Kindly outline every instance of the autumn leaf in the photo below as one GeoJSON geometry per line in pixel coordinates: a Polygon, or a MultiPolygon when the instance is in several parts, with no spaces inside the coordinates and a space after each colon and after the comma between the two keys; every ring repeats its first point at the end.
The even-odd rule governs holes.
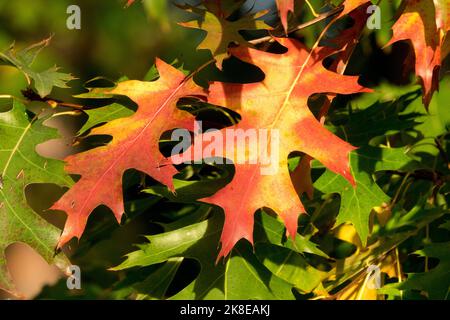
{"type": "MultiPolygon", "coordinates": [[[[104,124],[113,120],[130,116],[135,112],[130,106],[125,106],[119,103],[112,103],[105,106],[90,109],[86,108],[82,111],[88,116],[87,120],[79,130],[79,134],[84,134],[87,130],[99,125],[104,124]]],[[[110,94],[105,93],[100,90],[94,90],[97,81],[105,81],[108,85],[104,84],[102,85],[108,87],[111,80],[100,77],[97,77],[86,82],[85,86],[89,91],[89,93],[85,93],[75,97],[86,99],[99,99],[103,98],[107,99],[110,98],[110,94]]],[[[158,79],[159,75],[155,65],[152,66],[144,78],[145,81],[153,81],[158,79]]],[[[130,79],[123,77],[116,82],[123,82],[130,79]]],[[[115,86],[112,82],[110,87],[115,86]]]]}
{"type": "MultiPolygon", "coordinates": [[[[348,15],[354,22],[350,28],[344,30],[335,37],[327,40],[327,45],[320,48],[321,52],[324,56],[329,56],[333,55],[334,60],[329,67],[329,70],[344,74],[347,65],[354,50],[358,43],[358,40],[365,27],[368,16],[367,12],[368,2],[364,5],[361,5],[349,13],[348,15]]],[[[313,159],[311,156],[306,154],[300,160],[296,168],[292,169],[291,176],[296,192],[301,196],[304,192],[312,200],[314,189],[311,177],[311,162],[313,159]]],[[[332,101],[336,96],[335,94],[328,94],[325,98],[323,104],[317,117],[320,122],[323,123],[331,105],[332,101]]],[[[347,4],[346,10],[350,10],[359,4],[359,3],[347,4]]]]}
{"type": "Polygon", "coordinates": [[[143,281],[135,284],[133,289],[138,293],[136,299],[139,300],[149,300],[164,299],[171,284],[180,266],[183,261],[183,258],[170,258],[159,268],[153,273],[149,276],[143,281]]]}
{"type": "Polygon", "coordinates": [[[200,12],[202,16],[199,20],[179,23],[184,27],[200,29],[206,32],[206,36],[198,47],[198,49],[205,49],[210,50],[218,65],[221,69],[223,60],[228,57],[227,48],[232,43],[252,46],[241,36],[240,31],[247,30],[272,29],[262,20],[257,20],[268,12],[264,11],[242,17],[234,22],[228,19],[233,10],[224,10],[222,3],[218,4],[213,1],[205,1],[205,5],[209,10],[194,9],[200,12]]]}
{"type": "Polygon", "coordinates": [[[55,247],[61,231],[43,219],[29,207],[24,190],[31,184],[38,183],[56,183],[62,186],[69,186],[73,183],[71,179],[64,171],[62,161],[43,158],[36,152],[36,146],[50,139],[57,137],[55,130],[44,125],[45,118],[34,117],[30,119],[23,104],[15,99],[12,102],[12,110],[0,113],[0,222],[0,288],[10,291],[15,291],[6,266],[5,250],[8,246],[16,242],[22,242],[33,248],[49,263],[55,263],[61,267],[68,265],[67,260],[62,254],[55,256],[55,247]]]}
{"type": "MultiPolygon", "coordinates": [[[[229,108],[241,114],[243,120],[232,128],[237,132],[252,129],[267,130],[269,136],[273,132],[279,135],[279,162],[271,164],[276,168],[276,174],[261,174],[265,166],[258,160],[266,157],[260,147],[244,141],[228,143],[224,142],[227,148],[216,150],[214,156],[231,159],[235,164],[236,171],[232,181],[214,195],[200,200],[223,207],[226,217],[221,239],[222,244],[219,257],[226,256],[240,239],[244,238],[253,243],[253,213],[260,208],[267,207],[276,211],[286,225],[288,234],[294,237],[297,229],[297,219],[300,213],[305,212],[291,181],[287,164],[289,153],[296,151],[301,151],[320,161],[331,170],[341,175],[354,184],[353,178],[349,168],[349,153],[355,148],[326,130],[313,115],[307,106],[307,98],[315,93],[330,92],[346,94],[368,91],[357,83],[357,77],[340,75],[323,68],[322,57],[317,56],[317,52],[310,52],[300,43],[291,39],[277,39],[288,51],[283,54],[273,54],[243,47],[234,48],[230,50],[233,55],[245,62],[257,65],[265,74],[265,79],[261,82],[247,84],[213,83],[209,89],[208,102],[229,108]],[[245,163],[237,163],[235,155],[241,152],[249,157],[245,163]]],[[[198,139],[194,141],[194,146],[186,151],[186,158],[192,156],[196,161],[198,156],[190,152],[200,143],[208,144],[217,132],[203,134],[203,142],[198,139]]],[[[270,148],[278,143],[272,140],[269,144],[270,148]]]]}
{"type": "Polygon", "coordinates": [[[449,22],[450,2],[445,0],[440,1],[426,0],[412,0],[405,2],[404,11],[392,28],[393,32],[393,36],[386,46],[388,46],[398,41],[407,40],[411,42],[415,55],[415,71],[418,77],[420,77],[423,90],[423,103],[427,108],[435,91],[438,90],[439,78],[439,71],[441,64],[442,57],[441,52],[445,37],[449,28],[449,22]]]}
{"type": "Polygon", "coordinates": [[[318,270],[309,264],[304,255],[305,253],[314,254],[325,258],[329,258],[326,254],[319,249],[317,245],[299,234],[296,235],[295,240],[289,238],[285,240],[283,236],[284,226],[281,222],[276,219],[265,214],[255,216],[255,253],[259,260],[276,276],[292,284],[295,288],[304,293],[309,293],[319,286],[319,285],[327,273],[318,270]]]}
{"type": "MultiPolygon", "coordinates": [[[[49,38],[25,49],[0,50],[0,83],[22,97],[0,94],[0,298],[30,296],[21,287],[43,277],[38,267],[17,255],[16,242],[23,243],[44,257],[47,263],[66,269],[66,252],[81,269],[81,290],[68,290],[69,282],[79,279],[77,269],[72,277],[44,286],[35,299],[234,299],[333,300],[366,299],[399,300],[450,299],[450,208],[450,114],[447,109],[450,96],[448,71],[450,0],[325,0],[321,1],[299,0],[120,0],[119,5],[134,10],[112,10],[108,16],[121,24],[111,29],[106,20],[90,21],[91,15],[83,16],[89,32],[79,33],[75,42],[69,40],[65,23],[56,23],[55,35],[58,45],[47,58],[72,67],[83,78],[103,69],[102,73],[86,84],[84,93],[69,98],[73,90],[65,90],[72,76],[38,62],[39,53],[48,45],[49,38]],[[68,213],[64,232],[53,226],[64,212],[43,213],[54,201],[53,209],[68,213]],[[170,65],[159,60],[148,70],[142,63],[147,55],[174,62],[170,65]],[[41,148],[48,154],[71,153],[65,162],[44,157],[41,148]],[[419,85],[409,84],[413,64],[419,85]],[[127,72],[140,73],[139,81],[130,81],[127,72]],[[93,33],[103,49],[99,51],[92,46],[93,33]],[[143,38],[157,32],[151,43],[141,44],[143,38]],[[65,245],[71,238],[83,235],[79,242],[65,245]],[[173,18],[185,26],[169,27],[173,18]],[[392,49],[383,51],[381,44],[395,44],[392,49]],[[31,282],[25,278],[22,269],[34,276],[31,282]],[[119,80],[108,83],[107,78],[121,74],[119,80]],[[27,80],[22,88],[15,75],[27,80]],[[65,135],[60,140],[51,125],[65,135]]],[[[64,22],[60,11],[37,0],[24,6],[4,5],[0,15],[7,18],[0,38],[22,42],[44,30],[48,21],[64,22]],[[31,11],[45,13],[32,19],[16,19],[31,11]]],[[[92,10],[102,10],[104,6],[92,1],[92,10]]]]}
{"type": "Polygon", "coordinates": [[[399,107],[394,103],[376,103],[361,110],[352,112],[352,116],[345,124],[345,129],[337,130],[339,135],[345,135],[348,141],[360,148],[351,155],[351,167],[356,183],[356,188],[352,188],[349,183],[334,173],[327,171],[314,183],[314,187],[324,193],[339,193],[341,197],[340,210],[337,219],[336,225],[346,222],[351,222],[355,228],[364,246],[366,245],[369,232],[369,220],[372,209],[389,203],[390,197],[377,185],[372,176],[378,171],[388,170],[409,171],[413,169],[415,164],[411,155],[407,153],[408,148],[390,148],[381,146],[375,147],[367,145],[367,141],[379,136],[384,136],[389,132],[393,134],[402,130],[412,129],[417,124],[412,117],[414,115],[396,116],[394,110],[399,107]],[[349,133],[346,136],[344,130],[349,133]]]}
{"type": "Polygon", "coordinates": [[[205,95],[203,89],[197,86],[191,78],[187,79],[184,74],[161,60],[157,59],[156,64],[160,76],[158,80],[152,82],[130,81],[119,82],[114,89],[94,89],[87,95],[98,94],[102,96],[126,95],[138,105],[138,109],[135,114],[126,118],[116,119],[103,126],[92,129],[90,135],[112,135],[112,140],[109,144],[66,158],[66,171],[72,174],[81,174],[80,180],[52,206],[52,210],[64,210],[68,216],[65,227],[58,246],[62,246],[73,237],[79,238],[83,232],[90,213],[98,206],[105,205],[111,209],[119,223],[124,212],[122,190],[122,176],[125,171],[132,168],[144,172],[173,190],[172,176],[178,171],[171,165],[160,166],[166,158],[159,152],[158,144],[161,134],[165,131],[179,127],[189,129],[193,126],[193,116],[187,112],[177,108],[176,103],[181,97],[205,95]]]}
{"type": "Polygon", "coordinates": [[[345,0],[342,5],[344,7],[340,14],[339,13],[338,18],[342,17],[348,14],[359,7],[365,4],[367,4],[371,2],[370,0],[345,0]]]}
{"type": "Polygon", "coordinates": [[[285,31],[286,33],[288,30],[288,16],[289,12],[294,12],[294,0],[276,0],[276,2],[280,16],[280,19],[282,24],[285,31]]]}
{"type": "MultiPolygon", "coordinates": [[[[280,15],[280,19],[284,28],[285,32],[288,32],[288,18],[289,12],[294,12],[294,6],[297,2],[293,0],[276,0],[277,7],[280,15]]],[[[343,7],[341,13],[334,19],[338,19],[348,14],[356,9],[362,5],[370,3],[370,0],[345,0],[342,4],[343,7]]],[[[308,3],[309,7],[311,5],[308,3]]]]}
{"type": "Polygon", "coordinates": [[[371,1],[356,1],[350,4],[348,1],[344,3],[344,8],[338,17],[339,18],[346,15],[353,20],[353,25],[349,28],[345,29],[341,32],[337,36],[327,40],[327,45],[322,48],[323,54],[326,55],[336,54],[333,62],[329,69],[336,72],[343,74],[349,62],[351,56],[359,42],[359,39],[366,25],[367,20],[369,16],[367,12],[370,2],[371,1]]]}

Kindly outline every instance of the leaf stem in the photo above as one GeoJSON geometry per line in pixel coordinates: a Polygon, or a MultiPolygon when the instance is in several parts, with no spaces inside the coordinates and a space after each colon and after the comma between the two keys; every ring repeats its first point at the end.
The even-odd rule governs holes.
{"type": "Polygon", "coordinates": [[[186,81],[190,79],[204,69],[211,64],[216,61],[215,59],[211,59],[205,62],[205,63],[201,65],[185,78],[184,81],[186,81]]]}
{"type": "Polygon", "coordinates": [[[309,1],[310,0],[305,0],[305,1],[314,17],[319,17],[319,14],[317,14],[313,7],[309,1]]]}
{"type": "MultiPolygon", "coordinates": [[[[296,26],[290,29],[289,29],[287,33],[290,34],[302,29],[303,29],[323,20],[340,12],[343,10],[342,6],[326,12],[319,15],[315,18],[311,20],[296,26]]],[[[255,39],[248,41],[250,43],[254,45],[260,44],[265,42],[272,41],[274,37],[277,37],[277,35],[270,35],[268,36],[263,37],[256,39],[255,39]]],[[[279,35],[280,37],[283,35],[279,35]]]]}
{"type": "Polygon", "coordinates": [[[410,175],[409,171],[404,177],[393,199],[392,199],[390,207],[392,208],[396,203],[400,194],[400,193],[402,190],[404,185],[408,179],[410,175]]]}
{"type": "MultiPolygon", "coordinates": [[[[396,246],[395,249],[396,262],[398,278],[398,283],[402,283],[403,282],[402,275],[401,267],[400,263],[399,254],[398,246],[396,246]]],[[[400,296],[403,301],[403,290],[400,290],[400,296]]]]}

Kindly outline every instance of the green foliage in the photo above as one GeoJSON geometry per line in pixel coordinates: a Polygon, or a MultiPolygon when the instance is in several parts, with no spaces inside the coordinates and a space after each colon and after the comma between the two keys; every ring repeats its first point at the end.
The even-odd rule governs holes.
{"type": "Polygon", "coordinates": [[[34,88],[41,98],[45,97],[51,93],[53,87],[68,88],[66,83],[74,79],[70,74],[58,72],[58,68],[55,66],[43,71],[37,72],[32,66],[33,63],[39,52],[49,44],[50,39],[46,39],[39,43],[33,45],[20,51],[16,51],[13,45],[6,51],[0,53],[0,65],[8,65],[17,68],[26,78],[29,85],[33,84],[34,88]]]}
{"type": "Polygon", "coordinates": [[[0,218],[0,285],[9,290],[13,290],[13,285],[6,269],[5,249],[14,242],[22,242],[31,246],[48,261],[53,261],[63,267],[68,263],[62,255],[55,256],[55,248],[60,231],[38,215],[29,207],[25,194],[25,190],[31,183],[54,183],[64,186],[70,186],[73,180],[63,171],[63,162],[44,158],[37,153],[36,147],[47,140],[58,137],[54,129],[44,125],[45,117],[36,115],[29,116],[23,104],[15,99],[10,99],[11,109],[5,112],[0,112],[0,134],[2,138],[0,142],[0,218]]]}

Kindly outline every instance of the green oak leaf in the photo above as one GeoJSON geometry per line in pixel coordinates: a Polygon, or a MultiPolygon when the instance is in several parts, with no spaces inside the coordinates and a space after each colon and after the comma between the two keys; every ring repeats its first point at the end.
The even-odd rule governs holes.
{"type": "Polygon", "coordinates": [[[120,270],[135,267],[142,267],[164,262],[172,258],[191,258],[196,260],[201,264],[201,269],[197,278],[184,289],[171,298],[178,299],[294,299],[291,290],[292,286],[274,275],[261,264],[255,256],[247,243],[241,242],[234,248],[229,258],[222,262],[215,263],[217,255],[217,245],[220,236],[223,220],[217,213],[207,220],[175,230],[151,236],[146,237],[149,243],[138,245],[139,250],[128,254],[126,260],[113,270],[120,270]]]}
{"type": "Polygon", "coordinates": [[[269,244],[260,244],[256,246],[256,254],[265,266],[276,276],[292,284],[301,291],[309,293],[318,286],[326,275],[326,273],[318,270],[309,265],[303,256],[292,250],[278,246],[269,244]]]}
{"type": "MultiPolygon", "coordinates": [[[[450,98],[450,90],[440,90],[434,94],[427,111],[424,108],[422,102],[421,97],[415,98],[401,114],[416,114],[417,125],[414,126],[414,129],[421,138],[412,148],[415,155],[422,164],[423,165],[434,166],[433,160],[427,161],[419,156],[421,155],[438,156],[439,151],[435,146],[434,139],[442,135],[447,135],[450,127],[450,114],[448,111],[448,102],[450,98]]],[[[450,85],[450,77],[448,75],[440,81],[440,88],[448,88],[450,85]]]]}
{"type": "Polygon", "coordinates": [[[255,215],[255,223],[254,240],[257,245],[261,242],[268,243],[279,246],[282,246],[293,251],[295,251],[301,254],[305,253],[314,254],[325,258],[329,258],[328,255],[318,248],[318,245],[310,241],[307,237],[297,234],[294,241],[289,237],[285,238],[285,227],[282,221],[267,214],[258,214],[255,215]]]}
{"type": "MultiPolygon", "coordinates": [[[[96,108],[83,110],[88,116],[87,120],[79,130],[79,133],[84,133],[85,131],[101,124],[109,122],[116,119],[128,117],[132,115],[135,111],[125,105],[118,103],[112,103],[108,105],[96,108]]],[[[100,87],[94,87],[93,84],[98,81],[103,81],[109,83],[113,88],[116,84],[116,83],[108,79],[101,77],[97,77],[90,80],[84,85],[89,91],[89,92],[76,95],[75,98],[90,99],[105,99],[114,98],[114,96],[103,93],[104,88],[100,87]]],[[[153,64],[145,76],[143,81],[153,81],[157,79],[159,75],[155,64],[153,64]]],[[[117,83],[128,80],[128,77],[121,77],[117,82],[117,83]]],[[[171,64],[174,65],[176,61],[171,64]]]]}
{"type": "Polygon", "coordinates": [[[440,243],[434,243],[427,245],[422,249],[413,253],[423,257],[430,257],[439,259],[438,265],[429,271],[422,273],[410,273],[405,281],[387,285],[380,290],[381,293],[393,294],[399,296],[402,290],[416,290],[425,291],[428,298],[432,300],[446,300],[450,299],[450,242],[444,242],[440,243]]]}
{"type": "Polygon", "coordinates": [[[150,186],[142,191],[143,192],[160,196],[176,202],[191,202],[204,197],[210,196],[230,181],[230,176],[226,173],[218,178],[213,179],[207,178],[203,178],[199,180],[192,180],[190,181],[177,179],[173,179],[173,181],[176,192],[174,194],[164,186],[158,185],[150,186]]]}
{"type": "MultiPolygon", "coordinates": [[[[205,37],[198,47],[198,49],[205,49],[210,50],[217,62],[219,67],[221,67],[223,60],[229,55],[227,54],[229,43],[236,43],[244,45],[251,46],[240,33],[240,31],[245,30],[272,29],[262,20],[257,20],[268,12],[267,11],[263,11],[250,15],[246,15],[235,21],[231,21],[228,19],[231,12],[227,9],[228,13],[223,11],[223,8],[215,8],[215,10],[211,10],[207,3],[206,5],[210,11],[203,10],[195,8],[191,8],[192,12],[197,12],[201,14],[201,18],[198,20],[180,23],[181,26],[202,30],[206,32],[205,37]]],[[[221,6],[214,3],[210,1],[212,6],[221,6]]]]}
{"type": "Polygon", "coordinates": [[[42,98],[50,94],[53,87],[68,88],[67,83],[75,78],[71,75],[66,73],[62,73],[58,71],[59,69],[55,66],[43,71],[36,71],[32,66],[35,59],[42,49],[49,44],[50,38],[49,38],[28,47],[20,51],[16,51],[13,44],[7,51],[0,52],[0,65],[13,66],[23,73],[26,78],[29,85],[33,84],[36,91],[39,95],[42,98]]]}
{"type": "Polygon", "coordinates": [[[372,176],[373,173],[384,170],[398,170],[402,169],[410,163],[411,159],[406,153],[406,148],[388,148],[364,147],[352,152],[350,156],[350,161],[352,172],[356,182],[356,187],[352,187],[344,178],[328,170],[314,183],[314,187],[324,193],[338,193],[341,197],[341,205],[339,213],[337,217],[336,226],[345,222],[351,222],[354,226],[363,244],[366,245],[369,232],[369,219],[372,208],[379,206],[390,201],[390,197],[377,185],[372,176]]]}
{"type": "Polygon", "coordinates": [[[134,111],[118,103],[114,103],[103,107],[93,109],[85,110],[84,111],[89,117],[87,121],[79,131],[81,133],[82,133],[89,129],[101,124],[120,118],[131,116],[134,112],[134,111]]]}
{"type": "Polygon", "coordinates": [[[325,258],[329,258],[323,251],[318,248],[318,245],[312,242],[304,236],[297,234],[294,240],[285,237],[285,228],[283,223],[276,218],[265,214],[258,214],[255,217],[255,251],[258,258],[274,275],[288,282],[304,293],[309,293],[318,286],[325,277],[326,273],[320,271],[309,265],[304,256],[304,253],[314,254],[325,258]]]}
{"type": "Polygon", "coordinates": [[[172,258],[167,261],[159,268],[154,272],[149,275],[145,280],[133,286],[133,289],[140,293],[135,297],[139,300],[146,300],[163,299],[166,295],[167,291],[179,268],[184,258],[172,258]]]}
{"type": "Polygon", "coordinates": [[[60,234],[60,230],[44,220],[28,206],[24,188],[33,183],[54,183],[64,186],[70,186],[72,182],[71,178],[64,173],[63,162],[56,160],[43,158],[35,150],[37,145],[50,139],[57,138],[56,130],[43,125],[44,119],[35,117],[30,121],[24,105],[16,100],[13,100],[12,110],[0,113],[0,177],[2,181],[0,188],[0,287],[10,291],[14,289],[6,267],[5,249],[14,242],[22,242],[32,247],[49,262],[54,262],[63,266],[66,262],[65,258],[59,255],[55,257],[55,248],[60,234]]]}

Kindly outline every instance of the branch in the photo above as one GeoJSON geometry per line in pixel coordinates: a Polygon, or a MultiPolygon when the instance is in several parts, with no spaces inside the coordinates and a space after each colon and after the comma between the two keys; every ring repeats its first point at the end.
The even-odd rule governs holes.
{"type": "Polygon", "coordinates": [[[408,175],[408,176],[417,180],[424,180],[433,182],[434,184],[438,186],[442,186],[445,182],[449,182],[450,180],[450,175],[444,175],[441,173],[434,171],[422,169],[420,169],[408,174],[407,172],[402,172],[394,170],[387,170],[384,172],[394,175],[404,176],[408,175]]]}
{"type": "MultiPolygon", "coordinates": [[[[290,34],[310,26],[316,23],[336,14],[342,11],[343,10],[343,6],[336,8],[327,12],[321,14],[315,18],[309,21],[291,28],[287,33],[290,34]]],[[[273,35],[269,35],[264,37],[248,41],[250,43],[255,45],[266,42],[272,40],[274,36],[273,35]]]]}

